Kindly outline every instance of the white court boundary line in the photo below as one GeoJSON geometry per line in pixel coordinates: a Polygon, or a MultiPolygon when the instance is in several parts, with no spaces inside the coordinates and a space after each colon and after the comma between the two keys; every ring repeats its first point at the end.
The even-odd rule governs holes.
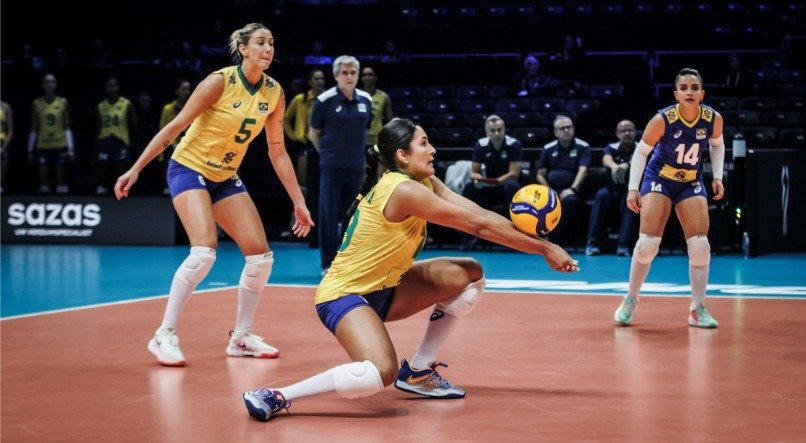
{"type": "MultiPolygon", "coordinates": [[[[0,323],[11,320],[37,316],[54,314],[119,305],[154,300],[168,297],[168,294],[140,297],[131,299],[66,308],[22,314],[0,318],[0,323]]],[[[484,291],[490,293],[503,293],[526,294],[538,296],[583,296],[616,297],[622,298],[625,294],[614,292],[610,293],[582,292],[544,291],[501,288],[497,288],[484,291]]],[[[806,297],[798,296],[763,295],[739,295],[714,293],[708,294],[706,298],[747,299],[786,300],[797,300],[806,301],[806,297]]],[[[641,297],[664,298],[689,298],[689,294],[648,293],[641,293],[641,297]]],[[[285,284],[268,284],[267,287],[278,288],[315,288],[319,285],[285,284]]],[[[238,285],[232,285],[194,291],[194,295],[233,289],[237,289],[238,285]]]]}

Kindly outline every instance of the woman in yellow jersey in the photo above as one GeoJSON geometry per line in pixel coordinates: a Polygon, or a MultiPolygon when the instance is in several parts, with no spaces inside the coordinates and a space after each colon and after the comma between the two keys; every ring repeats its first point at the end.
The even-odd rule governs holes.
{"type": "Polygon", "coordinates": [[[351,399],[373,395],[394,382],[398,389],[434,398],[463,398],[466,392],[448,382],[437,373],[436,368],[445,365],[436,361],[438,350],[460,319],[471,312],[484,290],[485,280],[481,265],[475,259],[448,257],[414,261],[426,238],[426,223],[430,222],[454,228],[527,253],[541,254],[552,269],[562,272],[577,272],[578,264],[562,248],[550,242],[523,234],[506,218],[484,209],[452,191],[434,175],[434,149],[423,129],[409,120],[397,118],[384,126],[379,135],[378,145],[367,151],[366,178],[353,211],[341,248],[316,292],[316,307],[320,318],[345,349],[352,362],[335,367],[296,384],[276,389],[265,388],[243,393],[250,415],[264,422],[296,398],[335,391],[342,397],[351,399]],[[383,322],[403,319],[433,306],[430,322],[420,345],[410,364],[405,359],[399,369],[395,350],[383,322]],[[386,170],[379,180],[376,173],[379,164],[386,170]]]}
{"type": "Polygon", "coordinates": [[[127,197],[143,168],[163,151],[190,125],[173,154],[168,167],[168,184],[173,204],[188,235],[191,246],[190,254],[180,266],[173,279],[163,320],[147,347],[162,365],[185,366],[185,359],[179,348],[176,328],[180,314],[199,282],[206,276],[214,262],[217,244],[216,223],[237,243],[246,260],[239,284],[236,321],[226,352],[229,356],[277,357],[280,352],[250,331],[258,301],[272,269],[273,257],[257,210],[237,172],[249,144],[265,127],[270,161],[294,204],[296,220],[293,230],[296,236],[306,236],[313,224],[284,145],[282,124],[285,105],[282,87],[264,72],[273,60],[275,50],[273,34],[261,23],[252,23],[232,33],[229,46],[232,57],[240,63],[214,71],[199,84],[177,116],[157,133],[131,168],[116,181],[115,192],[118,199],[127,197]]]}
{"type": "Polygon", "coordinates": [[[31,127],[27,147],[29,164],[36,162],[38,167],[39,183],[38,192],[43,193],[50,193],[52,189],[50,183],[52,173],[55,172],[56,193],[67,194],[69,190],[68,164],[73,162],[75,157],[73,136],[69,123],[69,108],[67,99],[56,95],[57,81],[55,75],[48,74],[44,76],[42,84],[44,95],[33,102],[31,127]]]}
{"type": "Polygon", "coordinates": [[[105,91],[105,98],[97,104],[96,124],[97,134],[95,146],[94,161],[97,179],[96,195],[108,194],[116,176],[124,171],[130,162],[131,156],[131,139],[136,130],[136,117],[131,101],[119,95],[119,84],[117,78],[113,76],[107,79],[104,85],[105,91]]]}
{"type": "MultiPolygon", "coordinates": [[[[193,90],[192,85],[187,79],[179,79],[177,82],[175,92],[176,99],[166,104],[162,107],[159,122],[160,129],[165,126],[178,115],[187,102],[193,90]]],[[[158,156],[158,161],[162,166],[165,176],[167,176],[168,160],[184,135],[184,130],[168,147],[165,151],[158,156]]],[[[166,194],[170,194],[167,185],[162,193],[166,194]]]]}
{"type": "Polygon", "coordinates": [[[298,162],[296,162],[298,182],[304,186],[307,182],[306,172],[307,164],[307,156],[309,149],[314,150],[307,136],[310,126],[310,115],[316,97],[323,92],[325,84],[324,72],[319,68],[310,70],[307,76],[307,82],[310,89],[294,96],[286,109],[284,123],[284,133],[294,145],[298,162]]]}
{"type": "MultiPolygon", "coordinates": [[[[307,82],[310,89],[294,96],[286,109],[284,121],[284,132],[289,141],[289,154],[296,166],[296,173],[299,184],[304,188],[307,201],[312,207],[316,207],[318,199],[318,185],[319,181],[318,172],[318,154],[308,138],[308,134],[310,127],[310,116],[315,100],[324,90],[325,82],[324,71],[318,68],[314,68],[307,74],[307,82]]],[[[291,231],[283,231],[281,237],[290,237],[291,231]]],[[[292,226],[294,221],[292,213],[291,220],[292,226]]]]}

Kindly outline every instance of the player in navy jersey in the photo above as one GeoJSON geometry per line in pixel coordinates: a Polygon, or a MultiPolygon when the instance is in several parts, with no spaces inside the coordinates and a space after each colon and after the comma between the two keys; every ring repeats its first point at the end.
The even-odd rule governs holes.
{"type": "Polygon", "coordinates": [[[718,200],[724,196],[723,175],[724,151],[722,116],[713,109],[702,104],[704,94],[702,78],[696,69],[684,68],[676,74],[674,95],[678,104],[661,109],[648,123],[631,162],[627,201],[628,208],[640,214],[640,234],[634,249],[630,272],[628,293],[615,313],[615,322],[628,326],[632,321],[640,289],[648,273],[650,265],[658,250],[664,228],[673,206],[683,229],[687,244],[692,298],[690,308],[689,325],[703,328],[716,328],[718,324],[705,307],[704,302],[710,262],[710,247],[707,237],[709,222],[706,191],[702,177],[702,157],[707,145],[710,151],[713,174],[713,199],[718,200]]]}

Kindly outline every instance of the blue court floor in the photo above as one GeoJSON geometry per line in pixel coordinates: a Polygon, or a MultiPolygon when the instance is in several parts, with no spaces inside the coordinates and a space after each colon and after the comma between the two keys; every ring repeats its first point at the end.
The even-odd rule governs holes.
{"type": "MultiPolygon", "coordinates": [[[[166,296],[175,269],[188,253],[188,246],[160,247],[26,245],[3,245],[0,251],[1,293],[0,316],[4,319],[41,313],[166,296]]],[[[541,257],[505,250],[461,252],[455,249],[425,249],[420,257],[467,255],[477,258],[483,264],[488,280],[488,291],[558,294],[580,293],[590,295],[621,296],[626,293],[630,259],[611,255],[587,257],[581,252],[571,254],[580,261],[581,271],[573,276],[550,271],[541,257]]],[[[773,298],[806,299],[806,254],[775,254],[747,259],[737,255],[714,255],[711,264],[708,292],[709,297],[773,298]]],[[[274,243],[275,263],[269,284],[281,286],[315,286],[320,280],[319,251],[301,243],[274,243]]],[[[641,295],[689,297],[687,257],[679,253],[656,257],[641,295]]],[[[222,242],[219,246],[216,263],[208,276],[197,288],[201,291],[237,286],[244,259],[233,242],[222,242]]]]}

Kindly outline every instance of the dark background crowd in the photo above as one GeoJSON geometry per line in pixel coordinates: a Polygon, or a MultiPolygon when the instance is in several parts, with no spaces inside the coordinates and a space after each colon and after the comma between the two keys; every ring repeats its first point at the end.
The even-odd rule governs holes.
{"type": "MultiPolygon", "coordinates": [[[[112,75],[118,79],[121,95],[130,99],[138,112],[138,127],[131,144],[135,158],[158,128],[160,108],[174,99],[177,79],[188,79],[194,86],[212,70],[230,64],[227,45],[230,32],[250,22],[264,22],[276,37],[276,58],[267,73],[284,85],[287,101],[306,89],[305,75],[319,62],[325,74],[326,89],[335,84],[327,60],[348,53],[377,72],[380,88],[389,94],[395,115],[412,118],[427,130],[437,148],[466,149],[459,157],[470,158],[470,147],[485,133],[484,118],[494,113],[503,116],[509,134],[522,141],[525,151],[538,149],[553,140],[552,125],[557,113],[572,117],[577,136],[589,142],[601,167],[601,148],[615,141],[614,127],[622,119],[632,120],[640,130],[656,109],[671,103],[674,75],[682,67],[695,67],[703,76],[707,102],[723,114],[728,150],[737,131],[743,133],[750,147],[803,148],[806,47],[803,1],[646,1],[494,2],[330,0],[264,1],[251,0],[173,1],[142,0],[111,2],[90,13],[89,6],[72,2],[22,2],[2,9],[1,99],[13,108],[14,130],[3,187],[6,193],[36,193],[35,166],[27,162],[26,142],[31,123],[31,102],[42,95],[42,77],[51,72],[59,80],[56,94],[68,99],[76,156],[70,168],[71,194],[93,193],[98,182],[91,166],[98,102],[104,98],[104,82],[112,75]]],[[[256,200],[284,198],[262,148],[252,149],[241,173],[256,200]]],[[[154,166],[137,192],[161,194],[164,187],[161,168],[154,166]]],[[[286,224],[287,210],[276,223],[286,224]]],[[[540,154],[524,155],[532,161],[540,154]]]]}

